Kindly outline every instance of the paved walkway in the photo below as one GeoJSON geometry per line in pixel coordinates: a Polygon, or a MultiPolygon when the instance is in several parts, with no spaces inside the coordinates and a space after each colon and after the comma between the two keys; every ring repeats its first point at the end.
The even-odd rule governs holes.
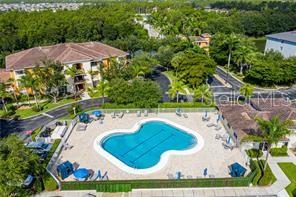
{"type": "Polygon", "coordinates": [[[168,197],[193,197],[216,196],[266,196],[277,196],[284,197],[289,196],[285,190],[285,189],[290,183],[289,179],[285,175],[277,163],[282,162],[292,162],[296,165],[296,157],[290,152],[288,151],[289,157],[270,157],[269,161],[269,165],[277,180],[273,185],[266,187],[240,187],[232,188],[234,187],[216,188],[191,188],[169,189],[136,189],[131,192],[127,193],[100,193],[93,191],[73,191],[51,192],[44,192],[36,196],[49,197],[57,196],[70,197],[80,197],[84,196],[89,193],[90,193],[99,197],[159,197],[163,196],[168,197]]]}

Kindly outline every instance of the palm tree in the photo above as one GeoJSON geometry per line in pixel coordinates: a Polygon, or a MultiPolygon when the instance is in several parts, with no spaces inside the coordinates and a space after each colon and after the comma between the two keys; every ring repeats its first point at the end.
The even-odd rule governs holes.
{"type": "Polygon", "coordinates": [[[138,65],[131,65],[130,67],[133,77],[134,75],[137,79],[139,76],[144,76],[145,74],[145,67],[138,65]]]}
{"type": "Polygon", "coordinates": [[[19,79],[20,83],[21,83],[21,87],[26,89],[27,93],[28,96],[29,94],[28,90],[31,90],[32,95],[33,94],[35,102],[37,109],[39,109],[38,99],[37,98],[37,93],[39,89],[40,91],[40,81],[38,77],[31,72],[26,72],[26,74],[19,79]]]}
{"type": "Polygon", "coordinates": [[[253,94],[254,88],[251,84],[246,83],[242,86],[241,86],[240,90],[240,94],[244,96],[248,101],[249,99],[253,94]]]}
{"type": "Polygon", "coordinates": [[[227,66],[228,70],[227,73],[227,77],[226,82],[228,82],[229,70],[231,59],[231,55],[232,57],[233,50],[236,46],[237,45],[239,40],[237,36],[235,35],[237,34],[232,33],[226,38],[225,43],[227,45],[228,57],[228,61],[227,66]]]}
{"type": "Polygon", "coordinates": [[[77,75],[77,71],[78,72],[76,67],[75,65],[71,65],[73,66],[69,67],[65,70],[65,74],[70,76],[73,80],[73,84],[74,98],[76,98],[77,91],[74,80],[76,75],[77,75]]]}
{"type": "Polygon", "coordinates": [[[7,91],[5,83],[0,83],[0,94],[1,100],[3,107],[4,111],[6,112],[8,111],[5,103],[5,98],[7,98],[11,97],[11,94],[7,91]]]}
{"type": "Polygon", "coordinates": [[[240,45],[233,53],[234,59],[237,65],[239,65],[240,69],[240,74],[243,74],[243,67],[247,62],[248,55],[252,53],[253,52],[253,48],[247,45],[240,45]]]}
{"type": "MultiPolygon", "coordinates": [[[[17,107],[19,107],[19,102],[18,101],[17,94],[14,88],[12,88],[13,97],[15,102],[16,102],[17,107]]],[[[8,81],[8,83],[13,84],[17,83],[15,82],[17,81],[13,78],[9,78],[8,81]]]]}
{"type": "Polygon", "coordinates": [[[261,118],[257,118],[256,120],[259,126],[259,128],[262,133],[262,140],[267,146],[267,152],[264,166],[263,170],[263,174],[265,172],[267,165],[268,158],[270,153],[269,154],[272,145],[278,143],[282,138],[291,133],[291,130],[288,128],[293,125],[293,122],[290,120],[281,121],[276,115],[269,120],[266,120],[261,118]]]}
{"type": "Polygon", "coordinates": [[[202,102],[206,102],[207,103],[212,99],[213,95],[208,85],[204,84],[199,86],[194,90],[194,97],[197,99],[201,99],[202,102]]]}
{"type": "Polygon", "coordinates": [[[181,81],[174,80],[170,85],[168,93],[169,93],[169,97],[172,99],[176,97],[177,99],[177,104],[179,101],[179,94],[181,93],[186,94],[186,90],[185,90],[186,88],[183,82],[181,81]]]}

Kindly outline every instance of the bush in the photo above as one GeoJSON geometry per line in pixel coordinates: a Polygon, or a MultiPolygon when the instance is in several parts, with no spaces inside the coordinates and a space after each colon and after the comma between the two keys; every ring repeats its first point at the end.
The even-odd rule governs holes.
{"type": "Polygon", "coordinates": [[[204,103],[200,102],[188,102],[178,103],[168,102],[164,102],[166,103],[161,103],[159,107],[162,108],[204,108],[215,107],[215,105],[208,105],[204,103]]]}
{"type": "Polygon", "coordinates": [[[271,148],[270,150],[270,154],[275,157],[285,156],[289,155],[287,153],[287,146],[283,146],[280,148],[271,148]]]}
{"type": "Polygon", "coordinates": [[[32,111],[37,112],[39,112],[43,110],[43,107],[41,106],[37,107],[35,104],[32,108],[32,111]]]}
{"type": "Polygon", "coordinates": [[[57,189],[58,189],[58,187],[57,183],[54,179],[50,174],[46,172],[43,177],[43,181],[44,185],[46,191],[53,191],[57,189]]]}
{"type": "Polygon", "coordinates": [[[266,161],[260,160],[258,161],[254,161],[256,166],[259,170],[259,173],[254,177],[253,182],[252,180],[253,185],[265,186],[270,185],[276,181],[276,179],[271,170],[268,164],[266,170],[263,174],[264,162],[266,161]]]}
{"type": "Polygon", "coordinates": [[[262,150],[252,149],[248,149],[250,150],[246,150],[247,155],[252,158],[260,158],[263,154],[262,150]]]}
{"type": "Polygon", "coordinates": [[[74,115],[74,107],[75,109],[76,114],[80,114],[78,113],[82,112],[82,110],[81,106],[76,103],[74,103],[71,105],[72,106],[68,108],[68,112],[70,115],[74,115]]]}

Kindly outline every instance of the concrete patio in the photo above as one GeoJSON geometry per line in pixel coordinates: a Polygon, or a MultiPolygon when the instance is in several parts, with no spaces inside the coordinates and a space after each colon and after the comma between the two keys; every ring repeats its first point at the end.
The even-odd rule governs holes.
{"type": "MultiPolygon", "coordinates": [[[[240,150],[236,148],[232,150],[224,149],[222,145],[222,141],[215,139],[215,135],[219,133],[222,135],[226,132],[222,125],[222,130],[216,131],[214,127],[207,127],[207,123],[216,123],[217,115],[214,113],[209,113],[211,120],[207,122],[202,121],[202,117],[203,113],[199,112],[195,113],[188,113],[188,118],[179,117],[174,113],[169,113],[149,114],[148,118],[157,117],[167,119],[197,132],[202,136],[205,142],[204,146],[199,152],[186,156],[171,156],[165,167],[154,173],[146,175],[140,175],[130,174],[118,168],[94,150],[93,146],[94,140],[101,133],[115,129],[130,129],[136,122],[148,117],[136,117],[136,114],[125,114],[123,118],[111,118],[110,114],[107,114],[102,124],[98,121],[94,121],[89,124],[86,131],[77,131],[74,129],[67,142],[68,144],[73,146],[73,149],[63,150],[61,153],[57,163],[63,162],[67,160],[71,162],[76,162],[82,167],[94,170],[94,171],[99,170],[103,173],[107,171],[110,180],[150,179],[168,179],[168,174],[174,174],[180,170],[186,179],[188,175],[194,177],[192,178],[203,177],[203,169],[208,167],[208,175],[213,175],[216,177],[229,177],[228,170],[228,166],[233,163],[237,162],[246,167],[244,157],[240,150]]],[[[66,181],[73,180],[73,177],[69,177],[66,181]]]]}

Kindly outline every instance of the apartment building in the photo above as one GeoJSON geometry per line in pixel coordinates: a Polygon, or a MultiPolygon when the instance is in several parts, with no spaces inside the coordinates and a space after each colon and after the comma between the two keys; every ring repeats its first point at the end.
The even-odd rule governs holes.
{"type": "Polygon", "coordinates": [[[93,87],[97,85],[101,78],[99,71],[101,65],[102,66],[106,67],[110,65],[110,59],[114,58],[118,61],[125,61],[128,54],[123,51],[99,42],[86,42],[84,43],[66,43],[49,46],[35,47],[6,56],[5,62],[6,66],[6,70],[0,70],[1,81],[6,83],[16,89],[23,91],[20,87],[19,80],[25,73],[26,69],[31,69],[37,65],[42,65],[42,62],[49,60],[62,63],[64,66],[64,71],[70,67],[75,66],[77,70],[75,78],[65,75],[68,82],[67,89],[68,92],[73,92],[76,88],[76,91],[84,91],[89,87],[93,87]],[[11,84],[11,80],[7,79],[14,79],[15,83],[11,84]]]}

